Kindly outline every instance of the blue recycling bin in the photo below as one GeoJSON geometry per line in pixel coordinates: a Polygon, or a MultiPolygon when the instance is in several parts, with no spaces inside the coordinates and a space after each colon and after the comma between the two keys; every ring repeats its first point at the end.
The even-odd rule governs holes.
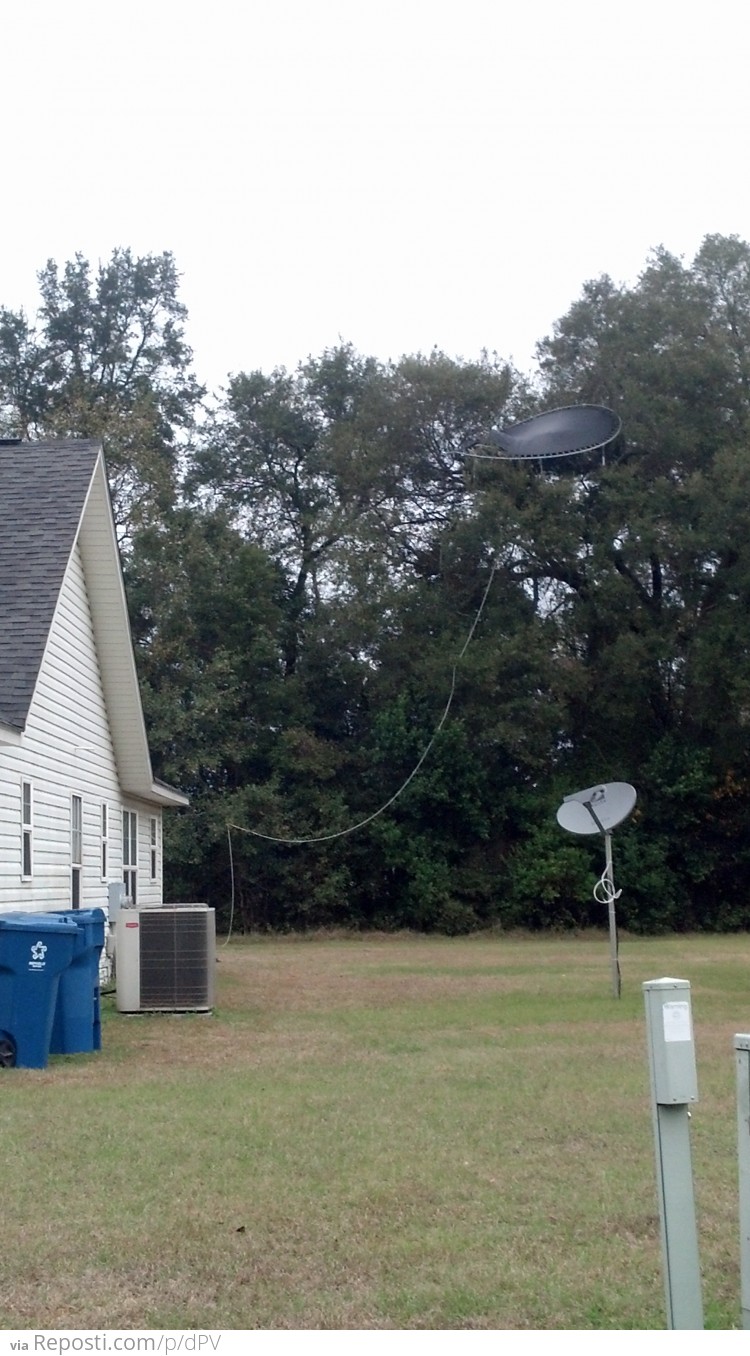
{"type": "Polygon", "coordinates": [[[50,1045],[50,1054],[84,1053],[99,1050],[101,1045],[100,980],[100,958],[105,939],[105,914],[101,908],[57,911],[50,916],[72,923],[77,933],[73,955],[69,967],[60,974],[50,1045]]]}
{"type": "Polygon", "coordinates": [[[77,936],[76,925],[55,915],[15,913],[0,915],[0,1064],[31,1068],[46,1068],[48,1058],[60,977],[68,968],[73,958],[77,936]]]}

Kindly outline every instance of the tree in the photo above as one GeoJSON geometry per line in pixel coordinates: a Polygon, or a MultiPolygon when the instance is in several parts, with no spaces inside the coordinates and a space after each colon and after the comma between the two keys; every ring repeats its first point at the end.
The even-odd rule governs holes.
{"type": "MultiPolygon", "coordinates": [[[[230,772],[236,686],[226,677],[246,674],[248,639],[234,625],[224,626],[207,668],[192,678],[201,648],[193,634],[205,574],[198,558],[177,567],[190,583],[183,596],[173,583],[160,595],[166,612],[155,628],[137,632],[153,657],[156,677],[146,698],[156,717],[172,705],[175,734],[164,724],[159,738],[167,751],[182,744],[180,706],[164,687],[164,634],[189,638],[175,667],[181,684],[208,692],[217,727],[209,745],[222,768],[199,765],[200,802],[210,817],[222,809],[273,837],[324,837],[346,829],[340,840],[288,849],[262,838],[239,841],[238,876],[253,872],[251,919],[257,924],[280,926],[312,921],[409,919],[415,925],[437,925],[438,917],[471,920],[478,893],[472,885],[470,904],[448,905],[445,889],[455,887],[469,798],[440,815],[449,838],[442,893],[426,883],[437,862],[441,830],[436,822],[430,868],[420,864],[420,825],[448,795],[443,780],[456,771],[455,731],[435,749],[445,768],[424,779],[405,819],[407,836],[400,848],[378,829],[349,839],[348,828],[383,803],[429,740],[451,682],[450,650],[457,653],[488,578],[487,544],[461,525],[472,502],[463,455],[516,394],[512,374],[489,363],[462,366],[437,355],[384,366],[342,347],[304,365],[295,373],[235,377],[209,437],[191,460],[188,484],[194,500],[190,531],[213,518],[223,523],[230,551],[245,547],[274,565],[283,587],[275,602],[273,643],[280,668],[263,679],[263,707],[272,691],[274,710],[256,727],[243,726],[242,755],[230,772]],[[401,719],[407,689],[411,706],[400,759],[381,742],[389,721],[401,719]],[[374,868],[390,881],[393,852],[403,860],[398,885],[374,901],[371,886],[374,868]],[[330,881],[346,882],[344,912],[330,881]],[[218,671],[227,683],[220,694],[212,684],[218,671]]],[[[141,570],[148,554],[142,599],[154,593],[154,568],[174,577],[175,563],[159,531],[139,537],[132,568],[141,570]]],[[[485,764],[464,748],[466,784],[484,776],[485,764]]],[[[247,708],[258,690],[257,677],[239,681],[247,708]]],[[[470,834],[484,834],[484,811],[478,810],[470,834]]],[[[243,603],[228,589],[234,615],[244,616],[243,603]]],[[[217,583],[206,590],[208,616],[217,583]]],[[[217,846],[218,817],[208,837],[217,846]]]]}
{"type": "Polygon", "coordinates": [[[232,379],[212,434],[193,458],[187,486],[202,501],[221,505],[240,529],[275,557],[287,573],[290,605],[286,655],[287,672],[293,673],[299,656],[305,619],[322,596],[372,595],[388,589],[403,568],[428,559],[437,535],[466,508],[465,452],[514,394],[514,373],[491,363],[460,365],[437,354],[384,365],[361,357],[346,344],[300,366],[293,375],[286,372],[240,374],[232,379]]]}
{"type": "Polygon", "coordinates": [[[119,249],[95,271],[80,253],[61,270],[51,259],[39,275],[41,301],[34,323],[23,313],[0,309],[0,417],[4,434],[58,438],[81,436],[103,438],[119,533],[124,540],[136,526],[157,516],[176,501],[180,466],[204,392],[190,370],[191,353],[184,336],[186,311],[178,296],[179,274],[170,253],[135,258],[128,249],[119,249]]]}
{"type": "Polygon", "coordinates": [[[593,280],[541,346],[537,388],[494,359],[462,364],[436,352],[385,364],[342,345],[287,372],[237,374],[192,442],[189,428],[199,406],[170,256],[140,262],[121,251],[95,278],[84,260],[42,273],[42,305],[35,327],[19,314],[0,311],[0,384],[6,428],[41,433],[101,433],[107,445],[123,530],[128,532],[127,581],[156,773],[186,788],[193,806],[167,826],[174,892],[225,906],[234,891],[239,926],[275,928],[349,925],[465,931],[483,925],[574,926],[603,921],[588,888],[600,873],[599,843],[571,843],[555,825],[555,809],[567,791],[601,780],[632,780],[640,793],[635,817],[619,836],[620,917],[631,928],[747,926],[750,916],[750,446],[750,247],[733,237],[708,237],[690,266],[659,249],[631,289],[593,280]],[[623,417],[623,438],[605,454],[541,464],[474,461],[469,455],[489,426],[576,401],[606,402],[623,417]],[[230,859],[228,821],[255,831],[234,837],[230,859]]]}
{"type": "MultiPolygon", "coordinates": [[[[660,841],[662,919],[673,926],[679,916],[701,926],[739,916],[736,907],[719,901],[735,900],[749,877],[744,846],[750,821],[750,743],[747,718],[750,672],[748,516],[748,365],[750,361],[750,247],[736,238],[706,237],[691,267],[659,249],[633,289],[615,289],[607,278],[591,284],[539,350],[548,403],[605,398],[622,416],[626,439],[609,465],[589,469],[569,499],[580,545],[547,572],[547,581],[568,576],[565,594],[558,599],[559,654],[578,673],[579,693],[570,707],[568,761],[583,781],[615,774],[637,783],[649,812],[639,839],[646,857],[660,841]]],[[[660,908],[640,895],[635,914],[653,922],[660,908]]],[[[638,879],[656,880],[653,857],[638,879]]]]}

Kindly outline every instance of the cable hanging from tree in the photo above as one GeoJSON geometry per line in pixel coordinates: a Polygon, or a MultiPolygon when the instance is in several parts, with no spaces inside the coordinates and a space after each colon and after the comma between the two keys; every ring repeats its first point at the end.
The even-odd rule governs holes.
{"type": "Polygon", "coordinates": [[[346,828],[318,835],[291,837],[276,836],[230,822],[226,823],[230,841],[230,858],[231,854],[231,829],[271,842],[290,845],[312,844],[331,841],[350,834],[368,825],[388,810],[400,797],[418,774],[444,726],[450,712],[455,692],[458,667],[470,644],[483,612],[498,565],[493,561],[490,575],[481,600],[464,643],[452,668],[450,687],[446,704],[430,739],[412,770],[396,792],[372,813],[346,828]]]}

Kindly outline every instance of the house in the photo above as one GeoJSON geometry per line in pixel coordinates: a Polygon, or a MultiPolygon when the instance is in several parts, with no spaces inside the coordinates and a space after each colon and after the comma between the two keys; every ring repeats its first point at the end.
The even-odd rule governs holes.
{"type": "Polygon", "coordinates": [[[162,810],[187,805],[187,797],[153,777],[134,658],[119,554],[101,443],[79,439],[28,443],[0,441],[0,911],[106,907],[109,882],[122,882],[136,903],[159,905],[162,901],[162,810]]]}

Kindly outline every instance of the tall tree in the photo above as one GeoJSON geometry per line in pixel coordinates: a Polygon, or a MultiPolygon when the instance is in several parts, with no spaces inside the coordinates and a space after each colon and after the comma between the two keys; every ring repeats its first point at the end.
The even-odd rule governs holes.
{"type": "Polygon", "coordinates": [[[203,392],[191,370],[192,355],[184,337],[186,310],[179,298],[179,275],[171,253],[134,257],[129,249],[116,249],[110,260],[94,269],[80,253],[61,270],[51,259],[39,274],[40,304],[33,322],[23,313],[0,309],[0,417],[3,433],[32,437],[101,437],[104,442],[118,526],[122,537],[176,501],[180,455],[188,443],[203,392]]]}
{"type": "MultiPolygon", "coordinates": [[[[560,656],[577,673],[581,691],[567,727],[572,759],[582,776],[623,775],[640,784],[652,831],[641,836],[645,851],[661,837],[664,914],[672,923],[679,916],[705,925],[722,912],[717,893],[734,900],[749,869],[745,849],[728,853],[726,836],[743,825],[737,849],[750,828],[750,738],[747,721],[750,643],[747,614],[749,568],[747,498],[750,457],[747,372],[750,361],[750,246],[733,237],[708,236],[690,266],[659,249],[633,288],[614,288],[607,278],[592,283],[539,349],[548,403],[604,398],[621,413],[626,438],[609,465],[589,469],[570,501],[580,544],[568,555],[569,579],[559,607],[560,656]]],[[[653,921],[654,904],[639,901],[653,921]]]]}
{"type": "Polygon", "coordinates": [[[458,364],[438,354],[387,365],[360,356],[347,344],[300,365],[296,372],[241,374],[232,379],[212,433],[193,459],[187,484],[194,494],[224,508],[243,531],[272,554],[287,572],[290,603],[286,658],[288,672],[293,673],[299,656],[305,617],[324,593],[370,595],[390,586],[400,569],[422,560],[435,548],[435,537],[467,507],[464,454],[491,420],[505,410],[516,394],[517,378],[510,368],[491,363],[458,364]]]}

